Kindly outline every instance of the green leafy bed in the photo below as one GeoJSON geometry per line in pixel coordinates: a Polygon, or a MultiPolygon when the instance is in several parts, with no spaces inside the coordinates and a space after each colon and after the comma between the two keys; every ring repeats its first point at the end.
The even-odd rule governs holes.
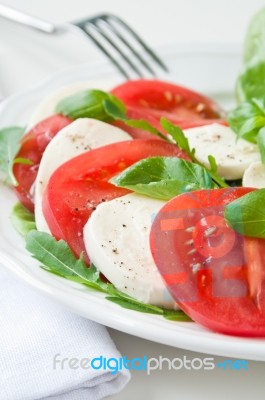
{"type": "Polygon", "coordinates": [[[93,264],[88,268],[82,257],[77,259],[65,241],[61,240],[57,241],[54,237],[46,233],[37,231],[35,227],[34,215],[27,210],[19,203],[13,208],[11,220],[17,231],[25,237],[27,250],[31,253],[33,257],[41,263],[41,268],[56,275],[83,285],[106,294],[106,299],[124,308],[146,313],[160,315],[170,320],[181,321],[190,321],[189,317],[184,314],[181,310],[169,310],[140,302],[116,289],[111,283],[104,282],[101,278],[98,270],[93,264]]]}

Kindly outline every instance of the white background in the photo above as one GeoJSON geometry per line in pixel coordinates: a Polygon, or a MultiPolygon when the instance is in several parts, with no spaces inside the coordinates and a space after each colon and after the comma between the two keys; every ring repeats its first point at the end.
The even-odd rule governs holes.
{"type": "MultiPolygon", "coordinates": [[[[5,0],[3,3],[58,23],[73,20],[102,12],[112,12],[122,17],[131,25],[153,46],[162,46],[169,43],[242,43],[249,19],[265,2],[260,0],[93,0],[5,0]]],[[[102,55],[95,50],[90,42],[86,43],[79,38],[69,35],[54,37],[30,31],[0,18],[0,95],[6,96],[16,91],[33,85],[51,73],[68,66],[91,60],[102,59],[102,55]]],[[[151,400],[195,399],[244,399],[264,397],[264,383],[265,363],[251,362],[248,371],[229,371],[216,370],[207,372],[199,371],[157,371],[148,376],[143,372],[134,372],[132,380],[123,392],[113,398],[113,400],[131,400],[147,398],[151,400]]],[[[151,357],[162,356],[171,358],[178,357],[205,357],[198,354],[153,343],[118,332],[110,330],[111,335],[120,351],[129,358],[146,356],[151,357]]]]}

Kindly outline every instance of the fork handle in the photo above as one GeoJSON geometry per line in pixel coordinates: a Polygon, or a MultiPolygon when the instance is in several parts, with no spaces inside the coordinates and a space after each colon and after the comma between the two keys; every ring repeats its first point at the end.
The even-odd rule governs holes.
{"type": "Polygon", "coordinates": [[[54,24],[39,18],[34,17],[23,12],[2,4],[0,4],[0,16],[27,26],[41,31],[50,34],[55,32],[56,31],[56,27],[54,24]]]}

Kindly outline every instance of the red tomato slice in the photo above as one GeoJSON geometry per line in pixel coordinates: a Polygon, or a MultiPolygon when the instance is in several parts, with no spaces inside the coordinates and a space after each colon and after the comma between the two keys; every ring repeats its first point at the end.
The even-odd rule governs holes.
{"type": "Polygon", "coordinates": [[[212,119],[219,118],[223,112],[219,106],[212,100],[200,94],[183,87],[170,83],[154,80],[137,80],[133,81],[128,81],[114,88],[111,92],[120,99],[128,106],[140,108],[151,111],[153,110],[166,111],[184,119],[195,119],[193,118],[212,119]]]}
{"type": "Polygon", "coordinates": [[[52,234],[58,239],[64,239],[69,245],[76,255],[80,256],[81,252],[85,251],[83,239],[83,228],[92,212],[101,202],[108,201],[131,192],[125,189],[116,187],[108,182],[111,178],[139,160],[152,156],[174,156],[188,159],[186,155],[174,145],[163,141],[153,140],[139,140],[137,141],[129,141],[112,144],[99,148],[83,154],[67,162],[57,169],[51,177],[43,199],[43,211],[52,234]]]}
{"type": "Polygon", "coordinates": [[[150,236],[151,250],[157,266],[175,300],[186,313],[195,321],[215,331],[234,335],[247,336],[265,336],[265,239],[246,238],[232,230],[226,223],[223,215],[225,205],[249,192],[255,189],[243,188],[229,188],[225,189],[205,190],[180,195],[167,203],[159,212],[153,223],[150,236]]]}
{"type": "MultiPolygon", "coordinates": [[[[224,116],[223,110],[212,100],[200,94],[183,87],[170,83],[153,80],[138,80],[127,82],[114,88],[111,93],[122,100],[129,109],[129,117],[132,108],[134,111],[143,112],[142,117],[146,119],[149,117],[156,119],[158,124],[161,117],[164,116],[183,129],[207,124],[216,122],[220,122],[219,119],[224,116]]],[[[222,119],[220,123],[225,123],[222,119]]]]}
{"type": "Polygon", "coordinates": [[[14,165],[14,174],[17,180],[18,184],[15,188],[16,193],[21,203],[32,212],[34,211],[34,203],[33,199],[32,186],[36,178],[40,161],[41,161],[42,155],[47,146],[51,140],[61,129],[70,124],[73,120],[61,115],[55,115],[40,122],[27,133],[23,137],[21,143],[21,147],[16,157],[26,158],[32,161],[32,165],[28,165],[19,163],[14,165]]]}

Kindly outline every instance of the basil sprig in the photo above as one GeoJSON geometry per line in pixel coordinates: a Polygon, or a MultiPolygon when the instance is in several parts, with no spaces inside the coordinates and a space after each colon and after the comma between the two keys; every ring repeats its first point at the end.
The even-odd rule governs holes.
{"type": "Polygon", "coordinates": [[[104,108],[103,104],[105,100],[109,100],[122,112],[126,110],[122,102],[114,96],[109,93],[99,90],[85,90],[72,95],[61,100],[57,105],[55,109],[55,113],[62,114],[74,120],[80,118],[92,118],[103,121],[107,121],[110,119],[104,108]]]}
{"type": "Polygon", "coordinates": [[[103,103],[104,109],[108,116],[114,120],[120,121],[124,122],[127,126],[139,129],[141,129],[161,138],[166,141],[169,141],[167,137],[160,132],[148,122],[144,119],[134,120],[128,118],[125,112],[125,110],[121,110],[114,102],[109,99],[105,99],[103,103]]]}
{"type": "Polygon", "coordinates": [[[252,18],[249,24],[245,40],[244,47],[244,64],[253,64],[265,58],[264,52],[265,46],[265,8],[260,9],[252,18]]]}
{"type": "Polygon", "coordinates": [[[265,57],[264,60],[260,61],[253,65],[247,65],[239,76],[236,83],[236,96],[239,102],[249,101],[253,98],[263,97],[265,92],[265,57]]]}
{"type": "Polygon", "coordinates": [[[255,190],[235,200],[226,206],[224,215],[227,222],[234,230],[245,236],[265,239],[265,209],[264,205],[265,193],[265,189],[261,189],[259,190],[255,190]]]}
{"type": "Polygon", "coordinates": [[[255,14],[249,25],[244,44],[244,55],[242,71],[237,79],[236,86],[236,96],[239,103],[238,107],[228,113],[228,121],[231,127],[238,136],[250,142],[258,144],[262,162],[265,163],[265,75],[265,7],[255,14]]]}
{"type": "Polygon", "coordinates": [[[217,185],[221,187],[228,187],[224,180],[218,175],[217,170],[217,165],[215,160],[213,156],[209,155],[208,159],[210,166],[210,168],[207,167],[196,158],[195,153],[195,149],[190,149],[188,140],[185,136],[184,132],[177,126],[173,124],[165,118],[162,117],[160,121],[162,127],[168,134],[171,140],[165,135],[160,132],[145,120],[129,120],[125,113],[120,111],[112,101],[108,100],[104,100],[104,107],[107,114],[111,117],[116,120],[120,120],[124,122],[129,126],[142,129],[147,131],[159,137],[168,142],[173,142],[189,156],[192,162],[206,169],[209,174],[217,185]]]}
{"type": "Polygon", "coordinates": [[[234,131],[237,134],[238,138],[242,138],[252,143],[257,143],[258,145],[262,160],[263,164],[265,161],[265,129],[265,96],[262,98],[254,98],[247,102],[241,103],[237,108],[232,111],[228,112],[228,121],[231,127],[234,131]]]}
{"type": "Polygon", "coordinates": [[[185,136],[184,132],[177,126],[176,126],[166,119],[161,117],[161,124],[165,131],[171,136],[173,140],[178,146],[181,149],[189,156],[192,162],[204,168],[208,173],[216,184],[220,187],[224,188],[228,186],[224,180],[218,175],[217,170],[217,164],[215,158],[211,155],[208,156],[208,160],[210,167],[206,166],[197,159],[195,153],[195,149],[191,149],[188,140],[185,136]]]}
{"type": "Polygon", "coordinates": [[[111,181],[114,185],[132,190],[135,192],[154,198],[165,200],[169,200],[181,193],[202,189],[212,189],[217,187],[210,175],[205,168],[191,162],[175,157],[152,157],[141,160],[125,170],[120,174],[114,177],[111,181]]]}

